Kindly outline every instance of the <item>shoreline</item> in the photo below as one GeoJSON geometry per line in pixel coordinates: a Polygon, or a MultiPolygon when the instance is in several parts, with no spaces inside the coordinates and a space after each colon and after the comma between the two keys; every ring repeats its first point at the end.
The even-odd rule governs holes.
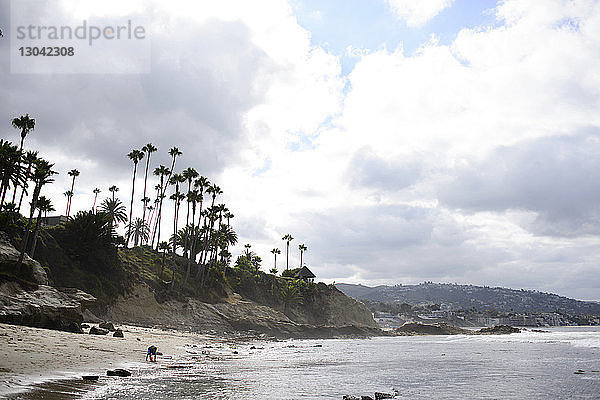
{"type": "Polygon", "coordinates": [[[240,342],[244,339],[229,337],[221,338],[205,334],[127,325],[120,326],[124,333],[124,338],[74,333],[0,323],[0,398],[31,390],[51,382],[82,381],[82,375],[97,375],[106,378],[106,370],[120,368],[139,370],[157,368],[170,360],[175,360],[186,354],[186,346],[206,344],[210,345],[240,342]],[[164,356],[159,356],[157,363],[145,361],[146,348],[154,344],[164,356]]]}

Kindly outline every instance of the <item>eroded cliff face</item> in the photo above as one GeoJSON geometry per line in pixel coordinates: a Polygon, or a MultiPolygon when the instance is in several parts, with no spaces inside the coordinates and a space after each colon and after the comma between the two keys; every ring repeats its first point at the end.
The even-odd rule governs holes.
{"type": "Polygon", "coordinates": [[[20,252],[12,246],[5,232],[0,232],[0,271],[15,276],[23,276],[27,280],[37,284],[44,285],[48,285],[48,278],[46,272],[37,261],[32,259],[25,253],[22,268],[18,263],[20,252]]]}
{"type": "Polygon", "coordinates": [[[319,326],[352,326],[372,328],[378,328],[378,324],[374,320],[372,314],[364,304],[353,299],[340,292],[334,285],[327,285],[323,283],[318,283],[314,294],[306,299],[296,306],[287,308],[286,312],[294,321],[319,326]]]}
{"type": "Polygon", "coordinates": [[[288,313],[292,318],[280,311],[268,306],[259,304],[235,294],[218,304],[209,304],[190,298],[183,300],[169,300],[161,303],[157,301],[155,294],[150,287],[144,284],[140,284],[127,294],[119,297],[115,303],[101,317],[115,322],[156,326],[166,328],[181,329],[211,333],[253,332],[279,338],[300,337],[333,337],[374,335],[379,333],[376,323],[372,320],[371,314],[362,304],[348,298],[339,291],[326,289],[311,304],[320,310],[288,313]]]}
{"type": "Polygon", "coordinates": [[[0,265],[2,274],[0,274],[0,322],[12,324],[77,332],[81,332],[80,325],[83,319],[82,310],[96,302],[94,297],[80,290],[72,288],[55,288],[47,285],[48,281],[46,273],[39,263],[26,255],[22,267],[18,263],[19,251],[12,246],[4,233],[0,231],[0,265]]]}

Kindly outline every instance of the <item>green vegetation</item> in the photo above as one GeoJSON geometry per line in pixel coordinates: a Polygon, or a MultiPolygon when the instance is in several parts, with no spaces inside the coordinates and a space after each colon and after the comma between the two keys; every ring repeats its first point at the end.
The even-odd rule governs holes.
{"type": "MultiPolygon", "coordinates": [[[[171,168],[161,165],[152,169],[151,154],[159,150],[149,142],[139,150],[133,149],[127,156],[133,163],[132,187],[129,210],[116,195],[119,189],[115,184],[108,188],[109,196],[99,200],[100,188],[94,187],[92,209],[83,211],[72,210],[76,179],[81,173],[76,169],[69,170],[70,186],[66,192],[66,220],[55,226],[48,226],[48,212],[56,210],[49,199],[41,194],[42,190],[55,179],[54,165],[38,157],[37,152],[23,150],[25,137],[38,125],[28,114],[11,120],[11,125],[21,131],[20,147],[0,139],[0,230],[5,231],[15,246],[21,249],[21,262],[26,253],[34,255],[47,271],[52,285],[80,288],[97,297],[99,307],[105,306],[140,282],[148,283],[161,298],[189,296],[208,301],[220,301],[233,290],[247,297],[286,311],[306,302],[316,290],[315,284],[293,279],[297,270],[289,270],[289,244],[294,239],[289,233],[282,237],[286,244],[286,269],[281,277],[276,277],[278,248],[273,249],[274,263],[270,275],[260,271],[262,260],[247,244],[243,253],[237,257],[232,269],[230,247],[237,243],[238,235],[231,224],[234,214],[217,200],[223,193],[220,187],[199,174],[192,166],[175,173],[176,162],[182,153],[177,147],[170,148],[171,168]],[[145,158],[142,209],[136,212],[136,178],[139,163],[145,158]],[[172,207],[173,220],[167,241],[161,239],[162,232],[165,207],[172,207]],[[153,200],[148,189],[149,170],[158,179],[153,200]],[[30,198],[30,210],[28,218],[20,214],[20,206],[25,197],[30,198]],[[185,225],[180,227],[182,205],[185,201],[185,225]],[[117,229],[125,230],[124,237],[117,234],[117,229]]],[[[302,243],[298,248],[300,252],[300,267],[307,247],[302,243]]]]}

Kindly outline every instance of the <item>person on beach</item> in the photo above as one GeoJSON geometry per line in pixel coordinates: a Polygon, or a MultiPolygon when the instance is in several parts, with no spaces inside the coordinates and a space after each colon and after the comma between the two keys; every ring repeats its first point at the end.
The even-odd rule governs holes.
{"type": "Polygon", "coordinates": [[[149,361],[155,362],[156,360],[157,351],[157,347],[153,345],[149,346],[147,352],[146,357],[146,361],[151,360],[149,361]]]}

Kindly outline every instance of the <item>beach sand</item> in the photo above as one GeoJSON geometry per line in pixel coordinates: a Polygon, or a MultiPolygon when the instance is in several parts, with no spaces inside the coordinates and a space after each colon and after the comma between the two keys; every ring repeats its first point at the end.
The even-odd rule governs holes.
{"type": "Polygon", "coordinates": [[[108,369],[131,366],[137,363],[139,367],[155,367],[172,358],[177,359],[185,352],[185,345],[200,345],[226,341],[228,340],[194,333],[129,326],[120,326],[124,333],[124,338],[112,338],[112,332],[105,336],[81,334],[19,326],[0,324],[0,397],[28,389],[34,383],[76,378],[80,379],[82,375],[94,375],[105,376],[108,369]],[[145,362],[146,348],[154,344],[165,357],[158,356],[158,363],[145,362]]]}

